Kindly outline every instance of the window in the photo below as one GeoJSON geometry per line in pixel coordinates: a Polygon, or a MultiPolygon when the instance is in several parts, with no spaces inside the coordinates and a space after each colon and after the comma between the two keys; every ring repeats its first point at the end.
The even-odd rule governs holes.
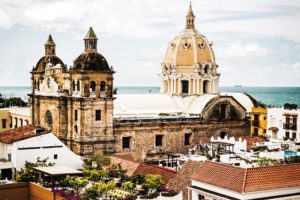
{"type": "Polygon", "coordinates": [[[17,128],[18,124],[18,119],[16,118],[14,118],[15,124],[14,128],[17,128]]]}
{"type": "Polygon", "coordinates": [[[20,119],[20,126],[23,126],[23,119],[20,119]]]}
{"type": "Polygon", "coordinates": [[[221,104],[221,108],[220,117],[221,119],[225,119],[226,117],[226,112],[227,104],[221,104]]]}
{"type": "Polygon", "coordinates": [[[203,82],[203,87],[202,90],[203,88],[203,93],[209,93],[209,82],[210,81],[206,80],[204,81],[203,82]]]}
{"type": "Polygon", "coordinates": [[[10,128],[12,128],[13,119],[14,118],[10,117],[10,128]]]}
{"type": "Polygon", "coordinates": [[[91,92],[95,92],[96,88],[96,83],[93,81],[91,81],[90,86],[90,90],[91,92]]]}
{"type": "Polygon", "coordinates": [[[189,92],[189,81],[185,80],[184,80],[182,82],[181,80],[182,88],[182,93],[184,94],[188,94],[189,92]]]}
{"type": "Polygon", "coordinates": [[[25,125],[28,125],[29,124],[29,120],[25,120],[25,125]]]}
{"type": "Polygon", "coordinates": [[[50,111],[48,110],[46,113],[45,117],[46,119],[46,124],[48,128],[52,128],[52,115],[50,111]]]}
{"type": "Polygon", "coordinates": [[[80,91],[80,82],[81,81],[77,80],[77,91],[80,91]]]}
{"type": "Polygon", "coordinates": [[[74,112],[74,116],[76,122],[78,119],[78,111],[76,110],[74,112]]]}
{"type": "Polygon", "coordinates": [[[285,137],[288,138],[289,138],[289,132],[285,132],[285,137]]]}
{"type": "Polygon", "coordinates": [[[7,120],[6,119],[2,119],[2,128],[5,129],[6,129],[6,122],[7,120]]]}
{"type": "Polygon", "coordinates": [[[259,115],[258,114],[254,114],[254,120],[257,121],[259,120],[259,115]]]}
{"type": "Polygon", "coordinates": [[[72,90],[75,91],[75,81],[73,79],[72,84],[72,90]]]}
{"type": "Polygon", "coordinates": [[[208,73],[209,69],[209,65],[205,65],[204,72],[206,75],[208,73]]]}
{"type": "Polygon", "coordinates": [[[206,197],[200,194],[198,194],[198,200],[204,200],[205,198],[206,197]]]}
{"type": "Polygon", "coordinates": [[[122,140],[122,145],[123,149],[131,148],[130,147],[130,137],[123,137],[122,140]]]}
{"type": "Polygon", "coordinates": [[[11,162],[11,153],[8,153],[8,161],[11,162]]]}
{"type": "Polygon", "coordinates": [[[254,131],[253,136],[258,136],[258,128],[254,128],[254,131]]]}
{"type": "Polygon", "coordinates": [[[220,138],[223,139],[224,139],[227,134],[227,132],[221,132],[220,134],[220,138]]]}
{"type": "Polygon", "coordinates": [[[292,138],[295,139],[296,137],[296,132],[293,132],[292,134],[292,138]]]}
{"type": "Polygon", "coordinates": [[[162,146],[163,136],[164,135],[156,135],[155,142],[155,146],[162,146]]]}
{"type": "Polygon", "coordinates": [[[76,124],[74,127],[75,134],[76,133],[78,133],[78,128],[76,124]]]}
{"type": "Polygon", "coordinates": [[[101,119],[101,110],[96,110],[95,113],[95,121],[100,121],[101,119]]]}
{"type": "Polygon", "coordinates": [[[54,159],[57,159],[58,157],[58,155],[56,154],[54,154],[54,159]]]}
{"type": "Polygon", "coordinates": [[[103,80],[100,84],[100,91],[105,91],[106,84],[103,80]]]}
{"type": "Polygon", "coordinates": [[[266,129],[262,129],[264,130],[263,133],[266,133],[266,129]]]}
{"type": "Polygon", "coordinates": [[[187,133],[186,135],[185,133],[184,140],[184,145],[190,145],[190,143],[191,133],[187,133]]]}

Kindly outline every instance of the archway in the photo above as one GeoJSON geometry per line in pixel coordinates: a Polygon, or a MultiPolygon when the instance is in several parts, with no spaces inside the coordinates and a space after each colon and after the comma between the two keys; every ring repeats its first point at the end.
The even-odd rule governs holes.
{"type": "Polygon", "coordinates": [[[106,90],[106,83],[103,81],[101,81],[100,86],[100,91],[102,91],[102,92],[106,90]]]}
{"type": "Polygon", "coordinates": [[[95,81],[91,81],[90,86],[90,92],[95,92],[96,88],[96,84],[95,81]]]}
{"type": "Polygon", "coordinates": [[[52,125],[53,121],[51,112],[48,110],[46,112],[45,119],[46,125],[50,130],[52,127],[52,125]]]}
{"type": "Polygon", "coordinates": [[[203,83],[203,92],[204,94],[209,93],[210,93],[210,82],[208,80],[204,80],[203,83]]]}

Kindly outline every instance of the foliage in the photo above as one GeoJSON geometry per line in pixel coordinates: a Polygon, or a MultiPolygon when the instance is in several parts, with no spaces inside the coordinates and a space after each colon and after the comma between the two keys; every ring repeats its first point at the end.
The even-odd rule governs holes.
{"type": "Polygon", "coordinates": [[[159,194],[157,192],[153,192],[155,193],[152,193],[141,196],[141,199],[153,199],[157,197],[158,197],[159,194]]]}
{"type": "Polygon", "coordinates": [[[113,94],[117,94],[117,90],[119,89],[115,88],[113,90],[113,94]]]}
{"type": "Polygon", "coordinates": [[[40,159],[40,157],[38,157],[36,162],[35,163],[27,161],[25,161],[25,167],[21,169],[21,170],[17,172],[16,181],[19,182],[28,182],[35,181],[36,177],[36,174],[34,170],[33,171],[33,167],[40,167],[53,166],[56,164],[54,163],[48,163],[48,158],[44,159],[40,159]]]}
{"type": "Polygon", "coordinates": [[[131,193],[133,192],[134,188],[134,183],[130,181],[125,181],[127,182],[122,183],[122,187],[127,191],[131,193]]]}
{"type": "Polygon", "coordinates": [[[145,176],[142,174],[136,174],[132,176],[131,175],[130,179],[132,182],[138,185],[143,184],[145,181],[145,176]]]}
{"type": "Polygon", "coordinates": [[[99,189],[98,190],[99,185],[97,184],[95,185],[94,185],[90,187],[86,188],[82,196],[82,199],[84,200],[95,199],[100,196],[99,189]]]}
{"type": "Polygon", "coordinates": [[[251,148],[253,149],[252,150],[255,152],[259,152],[258,151],[260,152],[265,151],[268,149],[267,146],[255,146],[251,148]]]}
{"type": "Polygon", "coordinates": [[[112,164],[108,169],[109,176],[115,178],[124,177],[124,176],[127,171],[128,170],[123,170],[121,164],[119,163],[118,165],[112,164]]]}
{"type": "Polygon", "coordinates": [[[262,157],[260,158],[256,161],[256,162],[259,167],[270,166],[274,164],[274,160],[270,158],[262,157]]]}
{"type": "Polygon", "coordinates": [[[284,109],[291,110],[295,109],[295,111],[298,107],[298,105],[297,104],[289,103],[285,103],[284,105],[284,109]]]}
{"type": "Polygon", "coordinates": [[[57,189],[55,188],[51,190],[54,194],[58,194],[62,197],[63,197],[68,200],[79,200],[81,199],[79,195],[78,194],[74,194],[70,191],[69,191],[62,189],[57,189]]]}
{"type": "Polygon", "coordinates": [[[3,107],[18,106],[24,107],[27,106],[27,103],[20,98],[19,97],[3,98],[3,97],[0,93],[0,107],[5,108],[3,107]]]}
{"type": "Polygon", "coordinates": [[[110,191],[115,189],[116,185],[117,184],[112,181],[110,181],[106,183],[102,182],[99,183],[98,190],[99,193],[104,194],[107,196],[107,193],[110,191]]]}
{"type": "Polygon", "coordinates": [[[145,176],[145,182],[143,186],[145,187],[143,188],[152,189],[156,189],[163,185],[164,183],[162,179],[161,175],[155,174],[149,174],[145,176]]]}
{"type": "Polygon", "coordinates": [[[166,191],[161,193],[162,196],[168,197],[172,197],[177,195],[179,193],[173,190],[168,190],[166,191]]]}
{"type": "Polygon", "coordinates": [[[285,159],[285,163],[288,163],[286,164],[291,163],[300,163],[300,156],[294,156],[286,158],[285,159]]]}
{"type": "Polygon", "coordinates": [[[107,171],[103,170],[94,169],[90,170],[89,169],[85,169],[84,172],[86,178],[90,181],[97,182],[104,178],[109,177],[109,175],[107,171]]]}
{"type": "Polygon", "coordinates": [[[109,165],[111,161],[109,157],[104,155],[100,153],[98,153],[91,156],[91,157],[87,163],[84,167],[87,169],[93,169],[92,164],[94,161],[97,165],[96,169],[102,169],[103,166],[107,166],[109,165]]]}
{"type": "Polygon", "coordinates": [[[66,183],[77,192],[78,195],[83,187],[84,188],[88,183],[88,180],[84,178],[75,176],[67,176],[65,179],[66,183]]]}

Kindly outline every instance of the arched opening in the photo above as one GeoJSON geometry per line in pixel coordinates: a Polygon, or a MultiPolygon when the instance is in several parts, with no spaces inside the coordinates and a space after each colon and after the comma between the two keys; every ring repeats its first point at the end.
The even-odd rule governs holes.
{"type": "Polygon", "coordinates": [[[80,91],[80,82],[81,81],[77,80],[77,91],[80,91]]]}
{"type": "Polygon", "coordinates": [[[37,90],[39,90],[40,81],[38,79],[37,86],[37,90]]]}
{"type": "Polygon", "coordinates": [[[221,139],[225,139],[225,136],[227,136],[227,132],[220,132],[220,137],[221,139]]]}
{"type": "Polygon", "coordinates": [[[51,112],[49,110],[47,111],[46,112],[45,118],[46,124],[46,125],[50,130],[52,127],[52,122],[53,124],[52,116],[51,112]]]}
{"type": "Polygon", "coordinates": [[[78,133],[78,128],[76,124],[74,127],[74,132],[77,133],[78,133]]]}
{"type": "Polygon", "coordinates": [[[72,84],[72,90],[75,91],[75,81],[73,79],[72,84]]]}
{"type": "Polygon", "coordinates": [[[35,81],[34,79],[33,88],[34,89],[38,89],[36,88],[37,86],[36,79],[35,81]]]}
{"type": "Polygon", "coordinates": [[[181,87],[182,94],[188,94],[189,92],[189,81],[185,80],[182,80],[181,83],[182,89],[181,87]]]}
{"type": "Polygon", "coordinates": [[[93,81],[91,81],[90,84],[90,92],[95,92],[96,88],[96,83],[93,81]]]}
{"type": "Polygon", "coordinates": [[[106,85],[105,81],[101,81],[100,86],[100,91],[102,91],[102,92],[106,90],[106,85]]]}
{"type": "Polygon", "coordinates": [[[209,93],[210,92],[209,89],[210,91],[209,83],[211,83],[207,80],[204,80],[203,83],[203,93],[206,94],[204,93],[209,93]]]}
{"type": "Polygon", "coordinates": [[[207,74],[209,70],[209,65],[205,65],[204,71],[206,75],[207,74]]]}

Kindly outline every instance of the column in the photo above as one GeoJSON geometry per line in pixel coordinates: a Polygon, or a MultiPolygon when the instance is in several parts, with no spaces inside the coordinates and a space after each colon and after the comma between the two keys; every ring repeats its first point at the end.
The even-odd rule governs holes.
{"type": "Polygon", "coordinates": [[[203,93],[203,82],[200,78],[198,81],[199,93],[199,95],[202,95],[203,93]]]}
{"type": "Polygon", "coordinates": [[[182,86],[181,79],[178,79],[178,94],[180,94],[181,96],[182,92],[182,86]]]}

